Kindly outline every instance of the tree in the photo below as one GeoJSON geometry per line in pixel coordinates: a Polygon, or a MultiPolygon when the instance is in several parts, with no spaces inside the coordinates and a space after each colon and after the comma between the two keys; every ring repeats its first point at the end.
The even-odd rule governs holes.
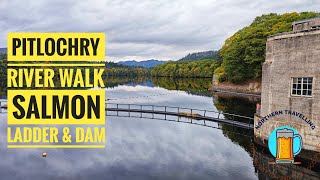
{"type": "Polygon", "coordinates": [[[260,78],[261,74],[262,65],[264,61],[265,57],[265,46],[268,36],[283,32],[291,31],[292,26],[292,22],[299,20],[311,18],[315,17],[320,15],[320,13],[312,12],[304,12],[300,13],[288,13],[280,15],[273,13],[260,16],[256,17],[250,26],[245,27],[237,32],[232,36],[225,41],[225,43],[219,52],[222,59],[222,63],[221,67],[224,73],[222,75],[225,76],[218,79],[222,80],[226,80],[234,83],[246,81],[246,80],[260,78]]]}
{"type": "Polygon", "coordinates": [[[153,67],[150,72],[151,76],[156,77],[209,77],[211,78],[215,69],[219,66],[219,62],[216,60],[210,60],[206,59],[208,60],[204,60],[185,62],[178,62],[180,61],[174,62],[169,62],[153,67]]]}

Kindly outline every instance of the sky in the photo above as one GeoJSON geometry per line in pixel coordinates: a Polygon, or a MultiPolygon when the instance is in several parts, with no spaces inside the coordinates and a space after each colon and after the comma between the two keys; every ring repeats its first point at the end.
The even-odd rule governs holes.
{"type": "Polygon", "coordinates": [[[137,60],[139,61],[148,59],[171,60],[177,60],[189,53],[203,51],[220,49],[226,39],[242,28],[249,25],[253,21],[256,16],[269,13],[281,13],[291,12],[314,11],[320,10],[320,0],[109,0],[13,0],[0,0],[0,47],[7,47],[7,32],[106,32],[106,60],[116,62],[126,60],[137,60]]]}

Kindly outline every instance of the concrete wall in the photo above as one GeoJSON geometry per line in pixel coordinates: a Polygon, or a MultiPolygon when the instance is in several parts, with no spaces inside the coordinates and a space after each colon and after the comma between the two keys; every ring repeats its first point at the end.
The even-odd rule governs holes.
{"type": "Polygon", "coordinates": [[[308,30],[312,29],[312,27],[317,26],[319,26],[320,24],[320,18],[316,18],[314,19],[309,21],[295,22],[293,24],[293,31],[296,32],[308,30]]]}
{"type": "Polygon", "coordinates": [[[299,131],[303,138],[303,149],[316,150],[316,146],[320,143],[320,30],[314,31],[295,33],[276,36],[269,38],[266,45],[266,60],[263,65],[262,76],[261,113],[255,116],[255,126],[260,118],[274,111],[281,110],[291,110],[299,112],[303,114],[315,124],[316,128],[313,131],[306,122],[295,116],[283,115],[273,118],[262,125],[260,129],[255,131],[255,135],[261,138],[262,140],[267,139],[270,134],[277,126],[288,125],[292,126],[299,131]],[[313,87],[312,97],[297,97],[291,96],[292,77],[313,77],[313,87]]]}

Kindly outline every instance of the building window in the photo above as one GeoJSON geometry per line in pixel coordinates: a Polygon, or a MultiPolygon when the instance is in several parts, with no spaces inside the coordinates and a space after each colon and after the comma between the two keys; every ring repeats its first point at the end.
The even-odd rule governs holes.
{"type": "Polygon", "coordinates": [[[291,78],[293,79],[292,88],[292,95],[297,96],[312,96],[312,84],[313,78],[311,77],[303,77],[299,78],[291,78]]]}

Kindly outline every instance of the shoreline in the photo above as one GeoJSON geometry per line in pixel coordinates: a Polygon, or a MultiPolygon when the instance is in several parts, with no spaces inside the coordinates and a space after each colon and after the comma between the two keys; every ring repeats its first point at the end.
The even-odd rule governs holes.
{"type": "Polygon", "coordinates": [[[209,88],[210,91],[218,93],[231,94],[249,96],[257,96],[261,97],[261,91],[262,87],[261,80],[257,79],[258,80],[253,80],[241,83],[237,83],[237,84],[229,82],[218,82],[215,78],[212,82],[212,84],[211,88],[209,88]]]}
{"type": "Polygon", "coordinates": [[[244,92],[228,91],[221,90],[215,89],[210,89],[208,90],[215,94],[228,94],[232,95],[245,96],[250,96],[261,97],[261,94],[260,93],[244,92]]]}

